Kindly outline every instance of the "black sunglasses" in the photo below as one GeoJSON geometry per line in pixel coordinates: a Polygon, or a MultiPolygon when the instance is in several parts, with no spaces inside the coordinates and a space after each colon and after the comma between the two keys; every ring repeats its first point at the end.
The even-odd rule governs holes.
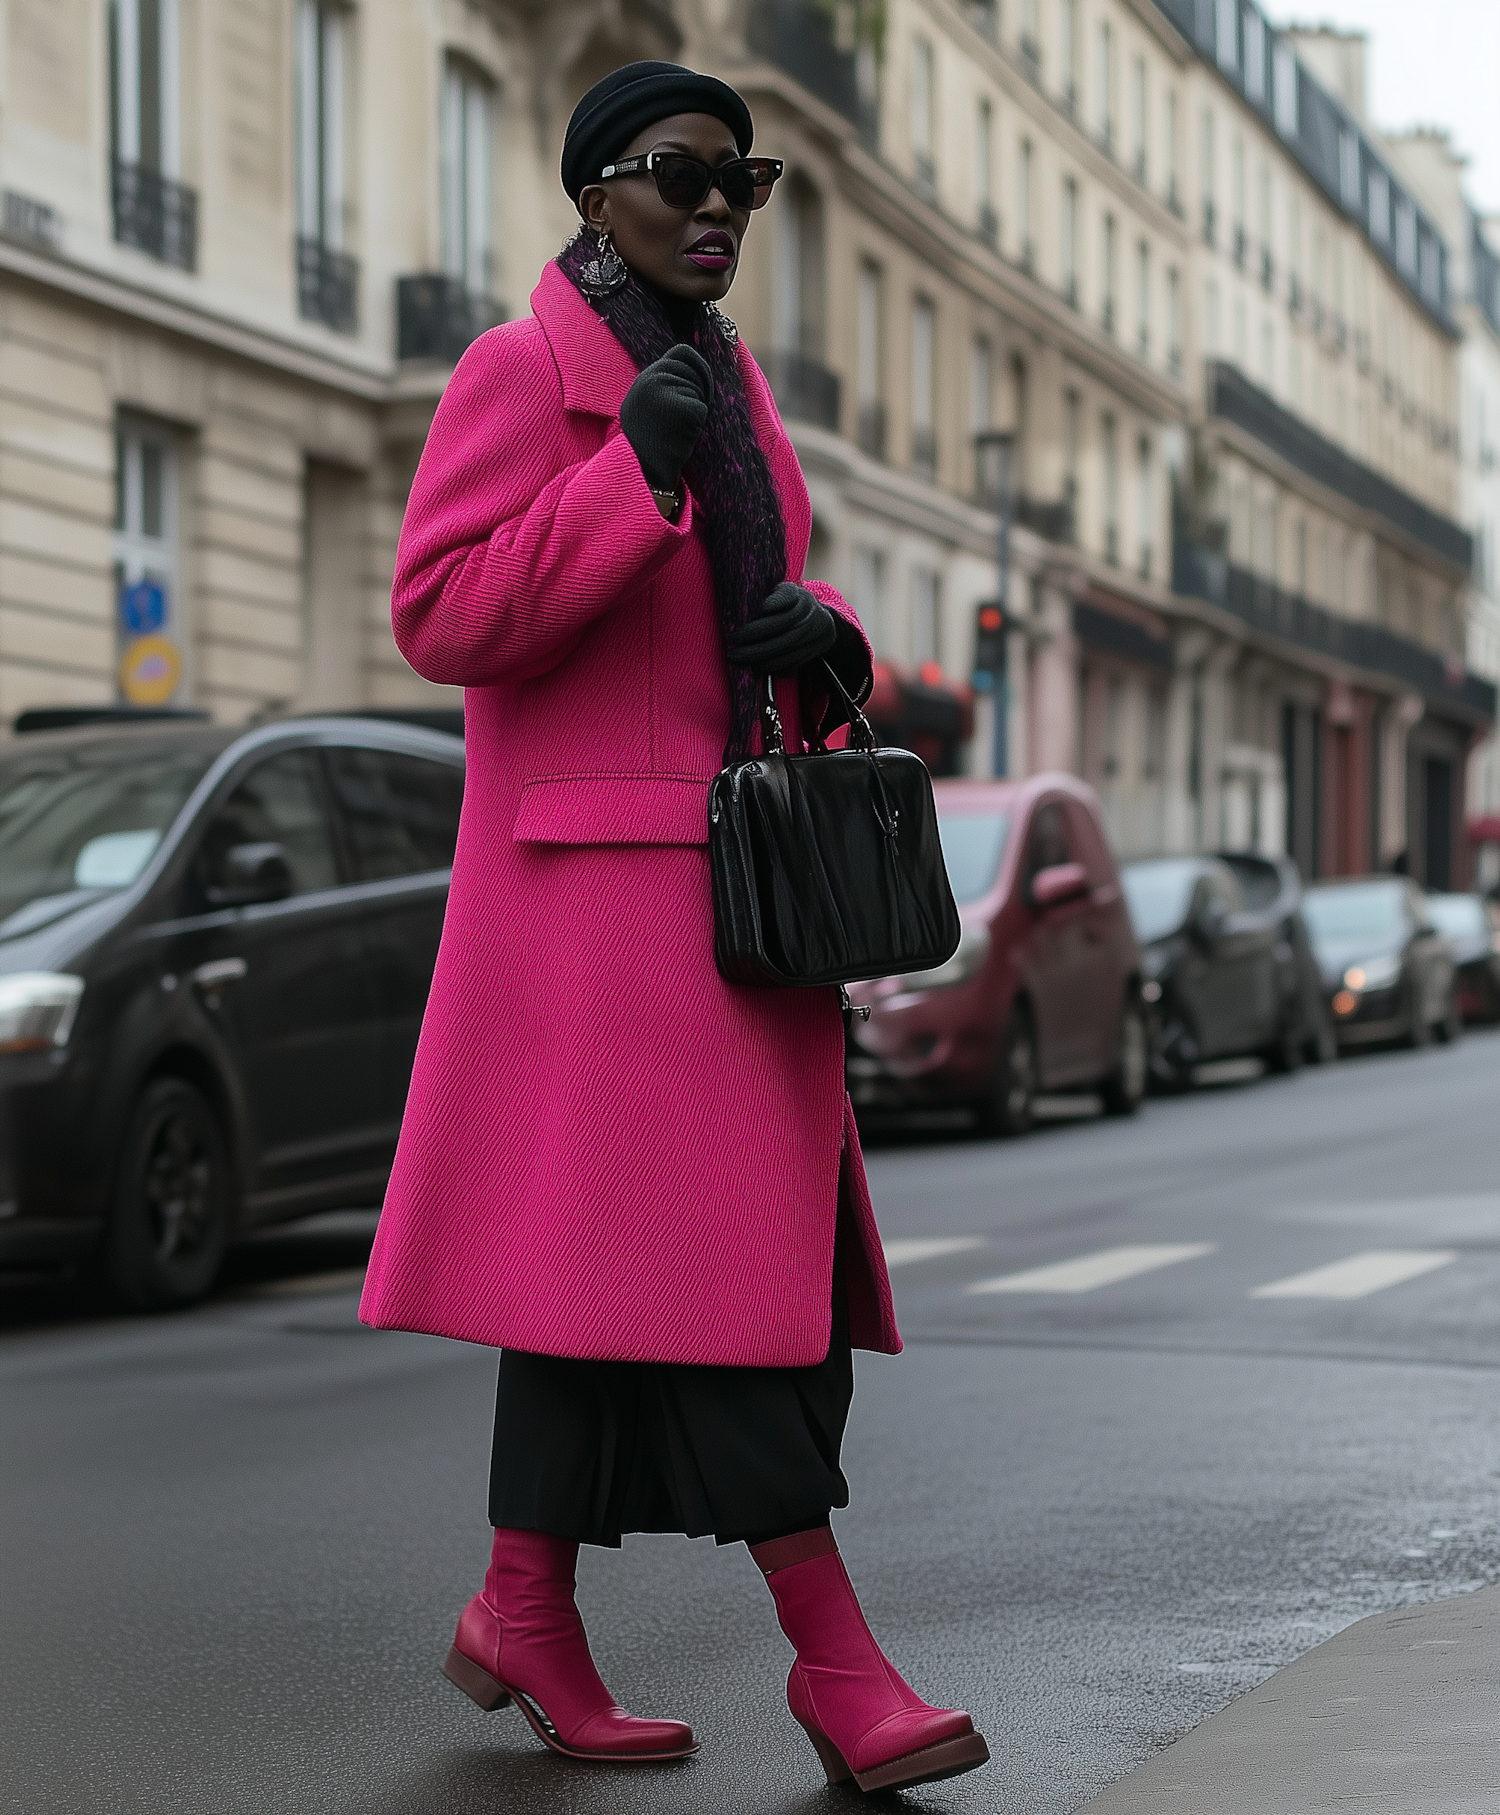
{"type": "Polygon", "coordinates": [[[784,168],[782,160],[760,157],[736,159],[714,167],[686,153],[654,151],[648,154],[619,160],[604,167],[600,179],[648,173],[655,177],[660,198],[668,206],[685,209],[696,208],[716,186],[731,209],[754,210],[764,206],[784,168]]]}

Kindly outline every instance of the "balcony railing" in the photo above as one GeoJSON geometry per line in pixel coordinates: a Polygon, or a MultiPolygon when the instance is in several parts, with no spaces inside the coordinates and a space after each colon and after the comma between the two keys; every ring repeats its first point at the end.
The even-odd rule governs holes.
{"type": "Polygon", "coordinates": [[[298,305],[301,318],[320,322],[340,333],[355,334],[358,326],[359,265],[356,260],[313,239],[299,237],[296,243],[298,279],[298,305]]]}
{"type": "Polygon", "coordinates": [[[1386,520],[1451,565],[1469,573],[1473,559],[1473,540],[1470,533],[1379,473],[1356,460],[1289,411],[1233,367],[1220,361],[1209,363],[1209,398],[1211,411],[1249,433],[1296,468],[1371,514],[1386,520]]]}
{"type": "Polygon", "coordinates": [[[115,158],[111,164],[114,237],[117,242],[138,249],[168,264],[190,272],[196,268],[198,197],[194,190],[143,166],[115,158]]]}
{"type": "Polygon", "coordinates": [[[495,299],[469,291],[459,279],[440,273],[426,273],[397,278],[397,355],[399,360],[435,360],[452,365],[481,333],[507,319],[505,307],[495,299]]]}
{"type": "Polygon", "coordinates": [[[795,351],[779,350],[771,353],[764,363],[778,407],[784,416],[813,423],[836,431],[839,425],[841,388],[839,376],[817,361],[795,351]]]}
{"type": "Polygon", "coordinates": [[[1053,501],[1036,500],[1020,494],[1015,500],[1013,510],[1015,523],[1048,541],[1070,545],[1076,542],[1075,512],[1072,498],[1066,497],[1053,501]]]}
{"type": "Polygon", "coordinates": [[[862,93],[858,51],[841,48],[836,38],[834,10],[813,0],[761,0],[749,9],[748,38],[750,49],[789,74],[828,105],[858,125],[868,140],[875,132],[874,99],[862,93]]]}
{"type": "Polygon", "coordinates": [[[1375,623],[1343,617],[1289,592],[1196,543],[1179,541],[1174,548],[1173,585],[1176,592],[1217,604],[1260,633],[1403,683],[1437,704],[1474,723],[1492,723],[1496,713],[1496,686],[1442,655],[1375,623]]]}
{"type": "Polygon", "coordinates": [[[875,459],[883,461],[886,457],[887,435],[887,420],[885,406],[880,401],[866,401],[860,405],[857,431],[859,448],[866,454],[875,459]]]}

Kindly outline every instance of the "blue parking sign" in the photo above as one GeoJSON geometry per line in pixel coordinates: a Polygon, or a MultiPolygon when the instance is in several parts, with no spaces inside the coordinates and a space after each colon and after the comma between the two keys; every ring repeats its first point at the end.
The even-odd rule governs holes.
{"type": "Polygon", "coordinates": [[[165,623],[167,598],[165,586],[160,581],[145,579],[123,587],[120,593],[119,606],[122,623],[127,632],[133,635],[148,635],[159,631],[165,623]]]}

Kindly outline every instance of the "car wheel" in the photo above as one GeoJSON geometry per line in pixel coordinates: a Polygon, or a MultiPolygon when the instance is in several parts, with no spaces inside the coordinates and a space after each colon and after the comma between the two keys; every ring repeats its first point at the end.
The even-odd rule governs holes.
{"type": "Polygon", "coordinates": [[[1287,1010],[1277,1037],[1262,1055],[1269,1071],[1279,1075],[1290,1074],[1300,1069],[1304,1058],[1302,1033],[1297,1012],[1294,1007],[1287,1010]]]}
{"type": "Polygon", "coordinates": [[[1102,1081],[1100,1091],[1105,1112],[1113,1116],[1135,1115],[1146,1092],[1149,1066],[1148,1040],[1144,1015],[1138,998],[1132,993],[1123,1004],[1121,1016],[1118,1063],[1116,1069],[1102,1081]]]}
{"type": "Polygon", "coordinates": [[[1446,1044],[1451,1044],[1460,1039],[1463,1031],[1463,1022],[1455,993],[1450,992],[1447,1007],[1443,1017],[1437,1025],[1436,1030],[1439,1040],[1446,1044]]]}
{"type": "Polygon", "coordinates": [[[226,1247],[230,1221],[231,1185],[227,1154],[216,1117],[201,1093],[183,1079],[159,1078],[147,1086],[133,1112],[122,1148],[117,1188],[106,1237],[104,1262],[111,1285],[124,1303],[138,1310],[164,1310],[188,1305],[206,1294],[218,1273],[226,1247]]]}
{"type": "Polygon", "coordinates": [[[980,1125],[988,1132],[1014,1137],[1028,1132],[1032,1125],[1037,1084],[1037,1059],[1034,1027],[1030,1013],[1022,1003],[1012,1009],[990,1091],[977,1107],[980,1125]]]}
{"type": "Polygon", "coordinates": [[[1427,1047],[1432,1041],[1432,1029],[1426,1018],[1422,1003],[1422,992],[1419,984],[1414,980],[1411,988],[1409,1000],[1409,1022],[1406,1042],[1413,1050],[1427,1047]]]}

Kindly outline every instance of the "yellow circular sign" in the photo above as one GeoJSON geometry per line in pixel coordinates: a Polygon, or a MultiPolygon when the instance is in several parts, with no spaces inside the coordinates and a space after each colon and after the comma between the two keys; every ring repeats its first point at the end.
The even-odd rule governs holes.
{"type": "Polygon", "coordinates": [[[175,645],[165,636],[149,635],[132,640],[125,650],[120,667],[120,683],[126,700],[131,704],[147,706],[166,704],[176,691],[182,677],[182,659],[175,645]]]}

